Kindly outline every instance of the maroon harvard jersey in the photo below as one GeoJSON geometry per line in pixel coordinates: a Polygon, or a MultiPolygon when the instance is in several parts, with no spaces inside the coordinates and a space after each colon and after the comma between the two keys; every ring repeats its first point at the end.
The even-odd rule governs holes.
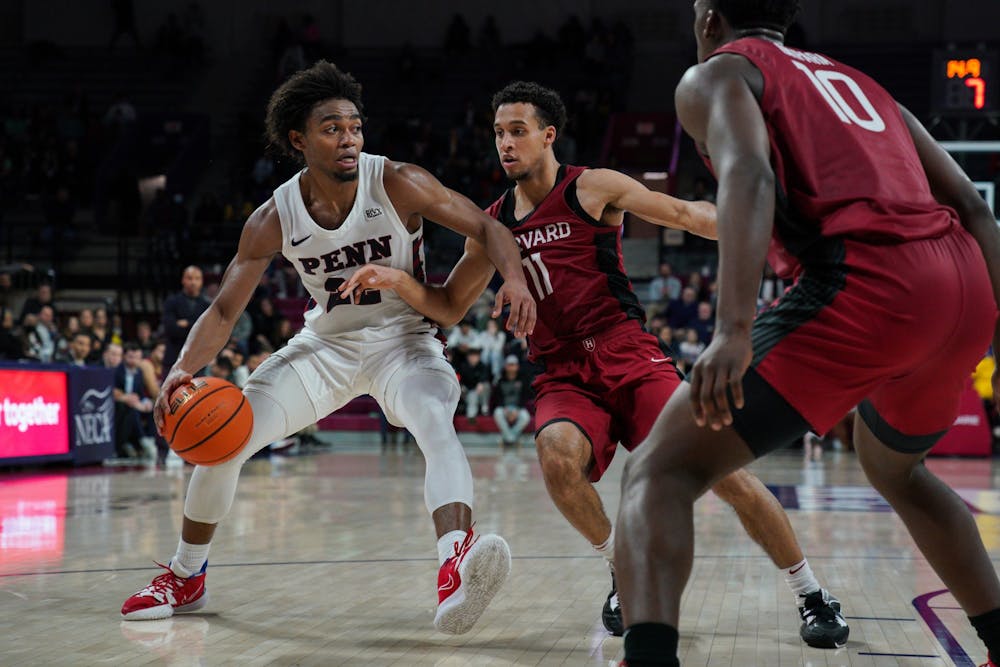
{"type": "Polygon", "coordinates": [[[488,213],[506,225],[514,235],[520,247],[526,281],[538,304],[538,319],[530,341],[530,357],[535,359],[556,353],[568,343],[585,339],[631,319],[644,321],[644,313],[624,271],[621,248],[620,228],[604,225],[587,214],[580,205],[576,193],[576,180],[585,168],[565,165],[560,167],[554,188],[537,207],[522,220],[515,220],[515,197],[511,189],[487,209],[488,213]]]}
{"type": "Polygon", "coordinates": [[[769,258],[775,269],[785,276],[795,271],[799,262],[824,261],[821,248],[832,248],[831,244],[815,243],[823,237],[839,236],[878,243],[938,237],[959,224],[955,211],[935,201],[908,130],[895,100],[867,75],[820,54],[797,50],[764,39],[748,37],[727,44],[712,54],[733,53],[747,58],[763,75],[764,87],[760,105],[770,135],[771,161],[777,180],[778,191],[774,237],[769,258]]]}

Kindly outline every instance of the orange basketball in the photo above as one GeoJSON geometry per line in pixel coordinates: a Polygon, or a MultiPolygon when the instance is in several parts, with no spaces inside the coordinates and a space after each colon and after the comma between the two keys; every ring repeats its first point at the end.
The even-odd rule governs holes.
{"type": "Polygon", "coordinates": [[[190,383],[175,390],[170,399],[169,410],[164,419],[164,435],[171,449],[189,463],[208,466],[221,464],[235,457],[248,442],[253,428],[252,408],[239,388],[225,380],[212,377],[197,377],[190,383]]]}

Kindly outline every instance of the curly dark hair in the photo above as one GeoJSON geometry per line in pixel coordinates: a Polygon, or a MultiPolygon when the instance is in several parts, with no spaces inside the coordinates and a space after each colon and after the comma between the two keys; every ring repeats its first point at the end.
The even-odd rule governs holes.
{"type": "Polygon", "coordinates": [[[494,112],[503,104],[528,103],[533,105],[542,128],[552,125],[556,128],[557,133],[561,133],[567,121],[567,114],[565,106],[557,92],[533,82],[516,81],[509,84],[495,94],[492,99],[492,108],[494,112]]]}
{"type": "Polygon", "coordinates": [[[800,10],[800,0],[714,0],[714,6],[727,20],[734,29],[740,29],[760,27],[778,29],[784,34],[792,23],[800,10]]]}
{"type": "Polygon", "coordinates": [[[304,131],[307,118],[316,105],[331,99],[342,99],[353,103],[362,115],[361,86],[350,73],[343,72],[336,65],[325,60],[319,60],[309,68],[296,72],[276,89],[267,104],[265,124],[269,144],[299,162],[303,159],[300,152],[291,145],[288,136],[290,130],[304,131]]]}

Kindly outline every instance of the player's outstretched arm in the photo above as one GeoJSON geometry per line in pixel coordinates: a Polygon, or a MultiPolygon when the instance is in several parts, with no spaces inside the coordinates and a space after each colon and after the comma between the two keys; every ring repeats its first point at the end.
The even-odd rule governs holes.
{"type": "Polygon", "coordinates": [[[209,307],[193,325],[177,360],[165,379],[154,407],[154,417],[158,430],[162,431],[163,419],[171,395],[176,388],[190,381],[194,373],[209,364],[228,341],[236,322],[246,306],[273,256],[280,252],[282,240],[280,224],[273,200],[269,200],[249,217],[243,229],[236,254],[224,273],[218,294],[209,307]]]}
{"type": "Polygon", "coordinates": [[[620,172],[609,169],[592,169],[585,172],[578,178],[578,197],[594,196],[598,202],[622,211],[628,211],[649,222],[665,227],[683,230],[705,238],[717,239],[716,206],[709,202],[695,202],[682,200],[663,193],[654,192],[638,181],[620,172]]]}
{"type": "Polygon", "coordinates": [[[364,291],[370,289],[380,290],[391,289],[418,312],[443,327],[451,327],[459,322],[489,283],[495,271],[482,245],[467,238],[465,253],[453,269],[444,285],[429,285],[421,282],[405,271],[375,264],[367,264],[354,273],[340,289],[343,295],[351,295],[356,302],[364,291]]]}
{"type": "Polygon", "coordinates": [[[519,336],[531,333],[536,319],[536,304],[525,282],[519,249],[510,231],[500,223],[483,212],[468,198],[444,186],[430,173],[415,165],[403,163],[391,163],[386,166],[384,182],[391,199],[401,216],[417,213],[482,244],[490,260],[500,272],[505,281],[498,293],[493,315],[498,316],[505,302],[510,304],[510,315],[506,329],[514,331],[519,336]]]}
{"type": "Polygon", "coordinates": [[[733,422],[726,390],[732,392],[734,408],[743,406],[741,379],[753,357],[750,333],[756,309],[756,299],[772,230],[775,205],[775,176],[771,167],[768,132],[758,103],[747,79],[760,74],[745,60],[737,56],[721,55],[687,71],[675,93],[678,116],[685,129],[699,145],[706,147],[714,166],[719,183],[717,217],[719,244],[719,294],[715,337],[691,371],[691,398],[697,423],[719,429],[733,422]]]}
{"type": "MultiPolygon", "coordinates": [[[[963,225],[975,239],[983,254],[988,267],[996,301],[1000,305],[1000,229],[988,205],[966,174],[946,150],[940,146],[918,120],[906,109],[900,105],[900,109],[913,140],[936,201],[955,208],[963,225]]],[[[994,399],[1000,404],[1000,375],[994,375],[994,399]]],[[[1000,321],[993,337],[993,350],[1000,350],[1000,321]]]]}

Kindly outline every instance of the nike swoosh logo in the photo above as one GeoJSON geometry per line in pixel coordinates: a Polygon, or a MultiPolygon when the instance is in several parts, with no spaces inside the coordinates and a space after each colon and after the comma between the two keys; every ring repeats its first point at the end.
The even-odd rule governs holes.
{"type": "Polygon", "coordinates": [[[290,239],[290,245],[294,247],[299,245],[304,242],[310,238],[311,238],[311,234],[298,240],[294,239],[290,239]]]}
{"type": "Polygon", "coordinates": [[[448,581],[443,585],[439,587],[438,591],[445,591],[453,589],[455,587],[453,575],[449,574],[448,581]]]}
{"type": "Polygon", "coordinates": [[[796,568],[789,570],[789,575],[793,575],[797,573],[799,571],[804,568],[805,564],[806,563],[803,563],[796,568]]]}
{"type": "Polygon", "coordinates": [[[658,359],[654,357],[651,357],[651,362],[656,363],[670,362],[670,358],[662,358],[658,359]]]}

